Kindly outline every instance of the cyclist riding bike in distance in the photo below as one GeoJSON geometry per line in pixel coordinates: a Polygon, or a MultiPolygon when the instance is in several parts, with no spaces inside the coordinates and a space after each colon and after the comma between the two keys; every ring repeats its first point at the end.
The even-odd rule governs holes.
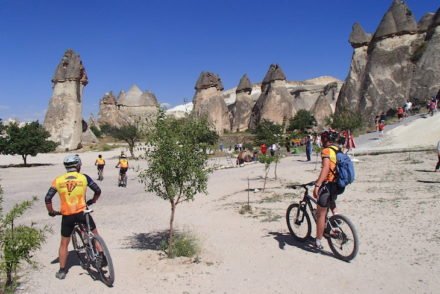
{"type": "MultiPolygon", "coordinates": [[[[60,212],[62,216],[61,227],[61,240],[59,250],[59,258],[60,268],[56,275],[57,279],[64,279],[67,273],[66,267],[68,255],[68,247],[73,230],[76,223],[86,223],[86,219],[83,211],[90,205],[97,201],[101,193],[101,189],[88,175],[80,173],[81,165],[81,158],[77,155],[68,155],[63,162],[67,172],[54,179],[45,197],[45,203],[49,216],[55,216],[59,213],[53,209],[52,199],[58,192],[61,207],[60,212]],[[86,196],[87,186],[94,191],[94,197],[86,202],[86,196]]],[[[92,217],[90,215],[90,226],[94,234],[99,235],[92,217]]],[[[102,248],[96,247],[105,261],[102,248]]]]}
{"type": "Polygon", "coordinates": [[[128,169],[128,161],[126,155],[122,151],[121,154],[118,163],[115,167],[118,168],[120,168],[119,175],[119,182],[121,182],[122,176],[122,175],[126,174],[126,173],[128,169]]]}
{"type": "Polygon", "coordinates": [[[319,249],[323,249],[321,242],[323,236],[326,219],[327,208],[330,208],[335,215],[336,213],[336,204],[335,202],[339,193],[336,181],[336,154],[335,150],[339,150],[339,147],[335,143],[338,137],[338,133],[333,131],[325,131],[320,135],[323,148],[321,152],[322,164],[320,173],[318,178],[315,182],[315,186],[313,191],[313,195],[317,200],[317,219],[316,223],[317,227],[316,238],[316,247],[319,249]]]}
{"type": "Polygon", "coordinates": [[[101,154],[99,154],[98,157],[95,162],[95,167],[96,165],[99,172],[100,170],[102,174],[103,172],[103,171],[105,164],[105,160],[103,159],[101,154]]]}

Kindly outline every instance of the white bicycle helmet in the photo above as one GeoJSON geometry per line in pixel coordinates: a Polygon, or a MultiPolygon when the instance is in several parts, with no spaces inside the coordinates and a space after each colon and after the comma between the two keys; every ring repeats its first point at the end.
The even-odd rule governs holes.
{"type": "Polygon", "coordinates": [[[65,167],[67,171],[73,171],[78,170],[81,165],[81,161],[80,157],[76,154],[74,155],[70,155],[66,156],[63,162],[65,167]]]}

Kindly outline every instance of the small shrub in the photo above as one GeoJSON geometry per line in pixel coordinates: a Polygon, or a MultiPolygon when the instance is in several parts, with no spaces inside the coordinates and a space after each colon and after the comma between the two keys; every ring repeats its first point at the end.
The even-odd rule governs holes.
{"type": "Polygon", "coordinates": [[[90,129],[94,135],[98,138],[101,138],[102,137],[102,133],[96,126],[92,125],[90,128],[90,129]]]}
{"type": "Polygon", "coordinates": [[[200,248],[199,243],[195,236],[189,233],[176,233],[173,242],[173,247],[171,251],[169,247],[168,240],[163,240],[160,245],[161,250],[165,252],[169,258],[180,257],[192,257],[196,255],[200,252],[200,248]],[[170,251],[172,254],[170,255],[170,251]]]}
{"type": "Polygon", "coordinates": [[[246,204],[247,205],[244,205],[240,208],[239,213],[242,214],[248,213],[252,213],[252,207],[250,205],[246,204]]]}

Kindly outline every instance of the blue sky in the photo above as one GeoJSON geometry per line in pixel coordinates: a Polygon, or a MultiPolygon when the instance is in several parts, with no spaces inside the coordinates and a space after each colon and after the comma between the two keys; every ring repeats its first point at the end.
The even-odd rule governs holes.
{"type": "MultiPolygon", "coordinates": [[[[391,0],[360,1],[356,0],[319,0],[311,1],[297,0],[187,0],[112,1],[84,0],[70,1],[58,0],[0,0],[0,118],[6,119],[11,117],[23,120],[43,120],[51,95],[51,80],[55,69],[66,49],[71,48],[81,56],[89,78],[89,83],[84,90],[83,115],[87,119],[91,113],[97,114],[100,100],[105,93],[112,90],[116,94],[136,83],[142,90],[149,90],[155,93],[160,103],[168,103],[174,106],[193,99],[195,82],[203,70],[219,74],[226,89],[236,86],[243,74],[247,73],[253,83],[261,82],[270,64],[279,63],[289,80],[303,80],[324,75],[330,75],[343,80],[347,75],[352,53],[348,39],[353,22],[359,22],[367,32],[374,32],[383,16],[391,4],[391,0]]],[[[407,4],[418,21],[426,12],[435,12],[440,6],[439,0],[406,0],[407,4]]]]}

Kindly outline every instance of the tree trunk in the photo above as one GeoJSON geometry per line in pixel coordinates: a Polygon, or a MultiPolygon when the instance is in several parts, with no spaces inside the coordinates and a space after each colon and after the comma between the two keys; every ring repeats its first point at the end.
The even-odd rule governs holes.
{"type": "Polygon", "coordinates": [[[27,166],[27,155],[22,155],[22,158],[24,162],[24,166],[27,166]]]}
{"type": "Polygon", "coordinates": [[[134,142],[128,144],[129,146],[129,151],[131,155],[132,158],[134,158],[134,151],[133,153],[134,147],[134,142]]]}
{"type": "Polygon", "coordinates": [[[8,262],[7,262],[5,266],[6,274],[7,275],[6,284],[5,283],[6,287],[12,286],[11,285],[13,284],[12,271],[13,273],[12,264],[8,262]]]}
{"type": "Polygon", "coordinates": [[[168,255],[169,257],[173,257],[174,236],[174,232],[173,225],[175,212],[176,206],[173,199],[170,199],[171,205],[170,227],[169,231],[168,248],[168,255]]]}
{"type": "Polygon", "coordinates": [[[266,184],[268,175],[270,168],[270,164],[266,164],[265,169],[265,176],[264,180],[263,193],[265,190],[266,184]]]}
{"type": "Polygon", "coordinates": [[[275,162],[275,166],[274,170],[275,180],[277,179],[277,169],[278,159],[276,159],[275,162]]]}

